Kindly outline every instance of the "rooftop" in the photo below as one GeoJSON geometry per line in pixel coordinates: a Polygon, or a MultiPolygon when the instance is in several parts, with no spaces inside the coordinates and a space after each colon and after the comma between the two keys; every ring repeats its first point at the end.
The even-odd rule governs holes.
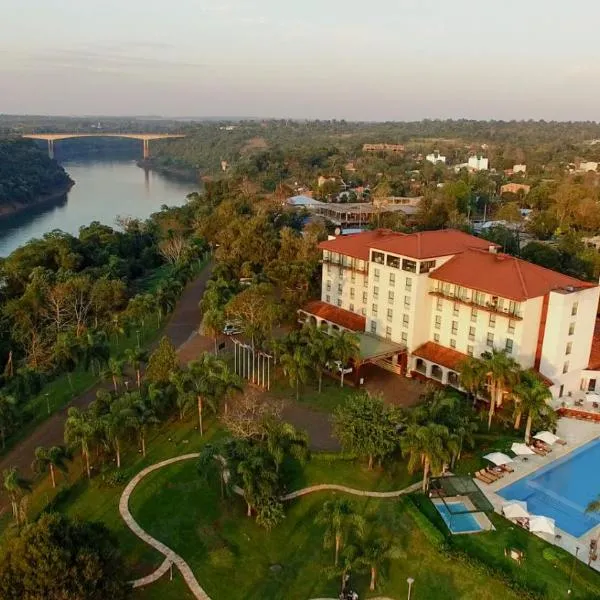
{"type": "Polygon", "coordinates": [[[493,253],[476,250],[470,250],[455,256],[440,267],[429,274],[430,278],[458,285],[516,301],[521,301],[542,296],[554,290],[562,290],[567,292],[594,287],[595,284],[583,281],[502,253],[493,253]]]}
{"type": "Polygon", "coordinates": [[[409,234],[398,233],[383,229],[380,229],[326,241],[320,244],[320,248],[368,261],[370,248],[413,258],[422,259],[452,255],[463,252],[471,248],[475,248],[488,250],[490,245],[495,246],[488,241],[457,230],[450,229],[434,231],[427,231],[409,234]]]}
{"type": "Polygon", "coordinates": [[[365,316],[360,315],[352,312],[319,300],[314,300],[307,303],[301,310],[347,329],[354,331],[364,331],[366,322],[365,316]]]}
{"type": "Polygon", "coordinates": [[[412,355],[445,367],[455,371],[459,371],[459,366],[468,356],[451,348],[445,347],[433,342],[426,342],[413,351],[412,355]]]}

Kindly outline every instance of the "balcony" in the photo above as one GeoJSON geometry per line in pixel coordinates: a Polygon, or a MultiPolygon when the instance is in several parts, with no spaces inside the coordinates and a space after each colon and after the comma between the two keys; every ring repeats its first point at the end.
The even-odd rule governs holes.
{"type": "Polygon", "coordinates": [[[321,262],[324,264],[328,264],[336,266],[353,271],[359,273],[364,274],[368,274],[368,263],[365,262],[364,267],[360,268],[355,264],[351,263],[350,264],[346,263],[342,260],[340,258],[334,259],[331,257],[323,257],[321,262]]]}
{"type": "Polygon", "coordinates": [[[446,299],[473,308],[497,315],[504,316],[510,319],[521,321],[523,318],[520,310],[515,310],[511,311],[508,307],[498,307],[497,305],[490,302],[480,303],[464,297],[457,296],[451,292],[447,293],[440,289],[429,290],[429,294],[436,297],[446,299]]]}

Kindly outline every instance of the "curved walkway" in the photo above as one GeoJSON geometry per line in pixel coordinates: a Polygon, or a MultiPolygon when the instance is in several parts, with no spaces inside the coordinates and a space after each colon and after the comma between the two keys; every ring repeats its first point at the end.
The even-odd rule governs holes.
{"type": "MultiPolygon", "coordinates": [[[[164,467],[175,463],[198,458],[200,453],[190,453],[161,461],[142,470],[128,483],[121,496],[119,504],[119,513],[127,525],[135,535],[165,556],[163,563],[150,575],[132,582],[134,588],[144,586],[154,582],[167,572],[172,563],[177,566],[190,590],[197,600],[211,600],[196,579],[191,569],[184,559],[167,546],[147,533],[135,520],[129,509],[129,500],[132,493],[141,480],[151,473],[164,467]]],[[[314,492],[325,491],[339,491],[353,495],[364,497],[383,498],[394,498],[411,492],[419,488],[420,482],[400,490],[387,492],[376,492],[361,490],[335,484],[320,484],[303,488],[280,497],[285,502],[314,492]]],[[[233,491],[239,495],[243,495],[243,490],[236,486],[233,491]]],[[[389,600],[391,599],[379,598],[374,600],[389,600]]]]}

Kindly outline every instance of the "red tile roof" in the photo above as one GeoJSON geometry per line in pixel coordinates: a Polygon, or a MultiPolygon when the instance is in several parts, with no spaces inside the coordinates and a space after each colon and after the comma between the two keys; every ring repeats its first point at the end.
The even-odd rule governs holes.
{"type": "Polygon", "coordinates": [[[442,346],[433,342],[427,342],[416,349],[412,354],[418,357],[453,370],[458,371],[461,362],[468,358],[466,355],[453,349],[442,346]]]}
{"type": "Polygon", "coordinates": [[[452,255],[462,252],[470,248],[489,249],[489,245],[495,245],[483,239],[452,229],[433,231],[427,231],[410,234],[404,234],[382,229],[344,236],[322,242],[319,247],[327,250],[369,261],[369,249],[375,249],[413,258],[422,259],[452,255]]]}
{"type": "Polygon", "coordinates": [[[517,301],[521,301],[542,296],[553,290],[569,288],[581,289],[593,287],[596,285],[576,279],[506,254],[498,254],[477,250],[470,250],[455,256],[440,267],[429,274],[430,278],[447,282],[517,301]]]}
{"type": "Polygon", "coordinates": [[[352,312],[330,304],[318,300],[314,300],[307,303],[301,310],[338,325],[344,328],[356,331],[365,331],[366,320],[364,316],[352,312]]]}
{"type": "Polygon", "coordinates": [[[597,319],[595,325],[590,354],[588,367],[587,368],[591,370],[600,370],[600,319],[597,319]]]}

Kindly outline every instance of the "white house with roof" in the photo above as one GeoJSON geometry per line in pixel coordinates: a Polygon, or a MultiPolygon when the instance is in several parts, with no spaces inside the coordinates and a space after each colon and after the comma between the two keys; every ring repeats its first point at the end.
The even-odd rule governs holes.
{"type": "Polygon", "coordinates": [[[456,230],[433,231],[408,234],[377,230],[322,241],[323,266],[321,299],[304,308],[304,315],[325,326],[350,329],[390,343],[385,358],[404,372],[458,386],[459,365],[467,356],[477,356],[493,348],[506,350],[523,368],[535,370],[548,384],[554,397],[558,398],[581,389],[589,370],[600,289],[597,285],[579,280],[499,252],[496,245],[456,230]]]}
{"type": "Polygon", "coordinates": [[[472,171],[480,171],[489,169],[489,159],[478,155],[469,157],[467,164],[467,168],[472,171]]]}
{"type": "Polygon", "coordinates": [[[436,164],[440,163],[441,164],[446,164],[446,156],[442,155],[438,152],[437,151],[426,155],[426,160],[430,162],[435,165],[436,164]]]}

